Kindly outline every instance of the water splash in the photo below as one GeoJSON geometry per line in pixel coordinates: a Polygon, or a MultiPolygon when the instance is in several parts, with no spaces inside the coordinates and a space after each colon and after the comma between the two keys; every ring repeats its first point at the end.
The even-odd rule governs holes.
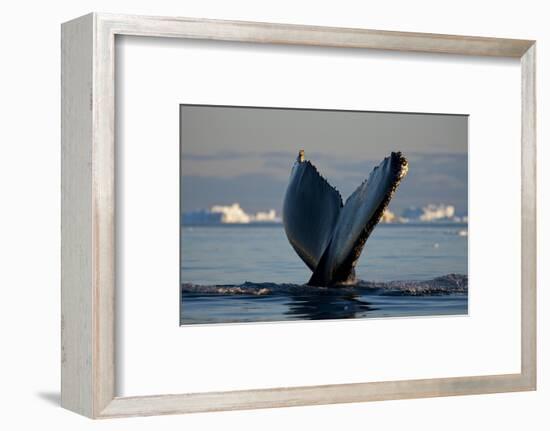
{"type": "Polygon", "coordinates": [[[468,276],[459,274],[450,274],[428,280],[412,280],[383,282],[358,280],[355,284],[336,288],[321,287],[293,284],[281,284],[266,282],[259,283],[247,282],[237,285],[200,285],[182,282],[181,289],[182,294],[226,295],[252,295],[256,296],[275,295],[333,295],[369,293],[385,296],[434,296],[458,294],[468,294],[468,276]]]}

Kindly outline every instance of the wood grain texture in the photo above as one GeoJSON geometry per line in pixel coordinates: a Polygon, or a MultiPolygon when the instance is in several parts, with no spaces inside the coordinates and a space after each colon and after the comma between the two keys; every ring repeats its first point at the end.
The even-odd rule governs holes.
{"type": "Polygon", "coordinates": [[[522,171],[521,200],[522,206],[521,243],[521,249],[522,317],[522,370],[532,389],[536,389],[536,366],[537,362],[536,341],[536,251],[537,244],[536,227],[536,47],[534,43],[521,59],[522,93],[522,161],[522,171]]]}
{"type": "Polygon", "coordinates": [[[192,19],[91,14],[62,25],[62,406],[92,418],[182,413],[351,402],[534,390],[536,386],[536,216],[535,46],[533,41],[289,25],[192,19]],[[468,55],[479,55],[521,58],[522,72],[522,310],[521,329],[522,365],[520,374],[363,383],[221,392],[133,397],[115,397],[115,271],[116,267],[115,232],[115,56],[114,41],[117,34],[143,36],[169,37],[348,48],[361,48],[468,55]]]}
{"type": "Polygon", "coordinates": [[[520,58],[534,42],[529,40],[509,39],[405,32],[295,25],[251,22],[184,18],[118,15],[103,14],[98,15],[115,34],[219,40],[277,44],[351,48],[362,48],[418,52],[507,57],[520,58]]]}
{"type": "Polygon", "coordinates": [[[114,302],[115,288],[114,209],[115,205],[114,186],[114,40],[111,34],[102,28],[102,22],[94,13],[63,24],[62,29],[62,406],[90,417],[97,417],[115,396],[114,341],[114,302]]]}
{"type": "Polygon", "coordinates": [[[448,396],[524,391],[529,389],[522,374],[503,375],[397,381],[282,388],[221,392],[116,398],[101,414],[102,418],[175,414],[250,409],[343,403],[448,396]]]}
{"type": "Polygon", "coordinates": [[[87,416],[93,416],[92,405],[93,391],[92,348],[93,319],[92,284],[93,273],[92,240],[92,110],[93,14],[62,25],[61,96],[62,100],[61,167],[61,309],[61,403],[63,407],[87,416]]]}
{"type": "Polygon", "coordinates": [[[98,416],[103,409],[110,403],[115,395],[115,278],[116,255],[115,248],[115,121],[115,54],[114,37],[105,27],[104,21],[95,16],[94,37],[93,92],[92,198],[93,275],[93,320],[94,324],[93,343],[94,399],[94,416],[98,416]]]}

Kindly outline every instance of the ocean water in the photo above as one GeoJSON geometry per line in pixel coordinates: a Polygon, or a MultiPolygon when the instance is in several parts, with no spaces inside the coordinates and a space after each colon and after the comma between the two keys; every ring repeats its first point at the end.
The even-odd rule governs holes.
{"type": "Polygon", "coordinates": [[[434,224],[379,224],[369,238],[356,268],[357,285],[344,288],[314,288],[304,285],[312,274],[289,244],[282,225],[248,225],[182,226],[181,231],[181,297],[180,324],[191,324],[318,319],[363,318],[432,315],[467,314],[468,284],[468,241],[466,224],[434,224]]]}

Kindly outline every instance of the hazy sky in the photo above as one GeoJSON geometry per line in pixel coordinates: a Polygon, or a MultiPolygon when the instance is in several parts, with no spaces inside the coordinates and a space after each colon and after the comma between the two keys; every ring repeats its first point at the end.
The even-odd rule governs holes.
{"type": "Polygon", "coordinates": [[[344,200],[353,192],[379,162],[392,151],[402,151],[409,161],[409,172],[390,204],[390,209],[399,213],[404,207],[425,205],[429,203],[446,203],[455,205],[459,212],[467,212],[467,160],[468,117],[460,115],[412,114],[369,112],[326,111],[181,105],[180,116],[180,127],[182,166],[182,202],[184,211],[237,202],[248,212],[275,208],[279,213],[290,172],[299,150],[304,148],[306,156],[341,194],[344,200]]]}

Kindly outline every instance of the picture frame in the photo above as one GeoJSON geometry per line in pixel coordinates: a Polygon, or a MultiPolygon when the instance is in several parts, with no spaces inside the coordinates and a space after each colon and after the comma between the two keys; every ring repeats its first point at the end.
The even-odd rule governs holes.
{"type": "Polygon", "coordinates": [[[61,402],[63,407],[91,418],[105,418],[293,406],[536,390],[536,74],[535,41],[525,40],[305,26],[281,24],[92,13],[62,24],[62,211],[61,326],[62,332],[61,371],[61,402]],[[115,272],[116,268],[115,225],[116,196],[115,187],[116,128],[115,123],[115,39],[118,35],[152,37],[202,39],[269,44],[388,50],[411,52],[516,58],[521,61],[521,373],[509,374],[339,384],[216,392],[117,397],[116,390],[115,272]]]}

